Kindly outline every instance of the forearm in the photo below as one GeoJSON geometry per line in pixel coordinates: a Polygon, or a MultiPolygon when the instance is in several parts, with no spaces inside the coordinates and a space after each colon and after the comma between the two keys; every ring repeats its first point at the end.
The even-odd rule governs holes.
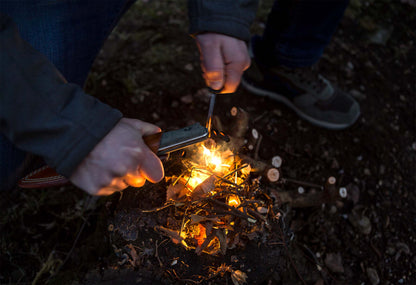
{"type": "Polygon", "coordinates": [[[17,29],[10,18],[0,15],[0,129],[15,145],[23,150],[42,156],[50,166],[56,168],[58,172],[68,177],[83,159],[94,147],[114,126],[122,116],[120,112],[84,93],[80,87],[66,82],[65,80],[52,64],[47,59],[19,37],[17,29]]]}

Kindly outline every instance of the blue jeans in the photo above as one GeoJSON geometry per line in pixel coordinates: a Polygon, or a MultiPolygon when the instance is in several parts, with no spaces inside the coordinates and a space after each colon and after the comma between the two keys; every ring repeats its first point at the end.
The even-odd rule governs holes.
{"type": "Polygon", "coordinates": [[[316,63],[322,55],[324,49],[329,42],[350,0],[277,0],[274,4],[267,21],[265,30],[260,42],[256,46],[256,56],[259,55],[261,62],[273,65],[281,65],[294,68],[310,66],[316,63]]]}
{"type": "MultiPolygon", "coordinates": [[[[43,54],[52,62],[68,81],[83,86],[92,64],[102,45],[122,15],[134,1],[130,0],[73,0],[69,1],[63,0],[56,1],[44,0],[0,0],[0,12],[10,16],[18,26],[21,37],[43,54]]],[[[17,170],[27,156],[24,152],[14,147],[6,137],[0,134],[0,190],[12,189],[17,179],[17,170]]]]}

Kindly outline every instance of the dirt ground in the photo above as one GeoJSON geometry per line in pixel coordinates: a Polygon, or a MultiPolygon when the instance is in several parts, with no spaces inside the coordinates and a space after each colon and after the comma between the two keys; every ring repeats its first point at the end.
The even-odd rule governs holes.
{"type": "MultiPolygon", "coordinates": [[[[304,183],[324,185],[329,176],[336,177],[336,188],[345,187],[349,196],[315,206],[301,207],[293,203],[282,205],[281,209],[285,214],[285,246],[271,248],[250,244],[239,253],[233,252],[224,257],[198,257],[153,231],[151,226],[163,220],[160,214],[142,216],[139,209],[156,207],[163,204],[164,184],[148,185],[141,189],[128,189],[124,193],[98,199],[91,198],[73,186],[45,189],[21,190],[1,194],[0,225],[1,237],[0,284],[194,284],[200,281],[204,284],[233,284],[228,273],[204,281],[194,273],[176,277],[172,269],[183,272],[189,267],[205,272],[201,262],[215,266],[225,263],[248,273],[248,284],[416,284],[416,201],[415,197],[416,181],[416,69],[415,31],[416,5],[414,1],[357,1],[352,1],[335,35],[319,64],[319,72],[353,96],[360,102],[362,114],[355,126],[343,131],[328,131],[313,126],[301,120],[289,108],[268,99],[256,97],[241,88],[234,94],[218,97],[214,113],[225,123],[230,117],[230,109],[234,106],[242,108],[250,114],[250,126],[260,132],[262,139],[258,154],[259,160],[269,163],[272,156],[279,155],[283,161],[280,171],[282,178],[280,182],[266,187],[275,191],[291,193],[296,199],[320,190],[304,183]],[[148,226],[138,225],[139,235],[126,241],[109,226],[119,227],[123,222],[133,226],[136,218],[148,226]],[[138,263],[132,264],[133,252],[125,249],[130,243],[140,248],[138,263]],[[244,257],[239,263],[230,259],[237,254],[244,257]],[[174,267],[172,261],[176,257],[183,262],[174,267]]],[[[200,91],[204,86],[199,67],[199,55],[193,40],[187,33],[186,4],[173,1],[142,1],[137,2],[123,18],[106,43],[95,63],[86,86],[88,92],[122,111],[126,116],[154,123],[164,130],[181,128],[196,122],[205,123],[208,106],[207,98],[200,91]]],[[[252,33],[261,33],[271,1],[262,1],[252,33]]]]}

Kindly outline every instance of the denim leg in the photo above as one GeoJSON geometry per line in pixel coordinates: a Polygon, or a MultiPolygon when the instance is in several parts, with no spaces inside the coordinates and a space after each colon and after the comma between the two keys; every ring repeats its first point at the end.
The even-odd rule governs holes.
{"type": "Polygon", "coordinates": [[[301,67],[310,66],[318,61],[331,38],[348,4],[349,0],[324,1],[308,0],[276,0],[268,17],[265,30],[259,48],[263,50],[255,54],[264,54],[265,62],[273,61],[274,64],[278,64],[290,67],[301,67]]]}
{"type": "MultiPolygon", "coordinates": [[[[133,4],[135,0],[73,0],[69,1],[65,0],[54,1],[46,0],[0,0],[0,11],[13,19],[18,26],[21,37],[43,54],[51,61],[69,82],[83,86],[92,64],[102,45],[124,12],[133,4]]],[[[11,188],[18,177],[16,177],[17,170],[24,160],[26,154],[14,147],[8,139],[0,133],[0,190],[11,188]]]]}

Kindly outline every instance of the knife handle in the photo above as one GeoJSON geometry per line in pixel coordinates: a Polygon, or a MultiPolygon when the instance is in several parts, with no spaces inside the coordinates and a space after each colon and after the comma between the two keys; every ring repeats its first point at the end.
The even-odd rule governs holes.
{"type": "Polygon", "coordinates": [[[160,133],[153,134],[151,135],[143,136],[143,140],[145,143],[152,151],[153,152],[157,154],[159,149],[162,132],[158,132],[160,133]]]}
{"type": "MultiPolygon", "coordinates": [[[[65,177],[59,174],[53,169],[49,166],[45,165],[33,171],[18,181],[18,186],[21,188],[43,188],[57,186],[61,186],[69,183],[69,180],[65,177]]],[[[145,143],[153,152],[157,154],[159,148],[162,132],[146,136],[142,136],[145,143]]]]}

